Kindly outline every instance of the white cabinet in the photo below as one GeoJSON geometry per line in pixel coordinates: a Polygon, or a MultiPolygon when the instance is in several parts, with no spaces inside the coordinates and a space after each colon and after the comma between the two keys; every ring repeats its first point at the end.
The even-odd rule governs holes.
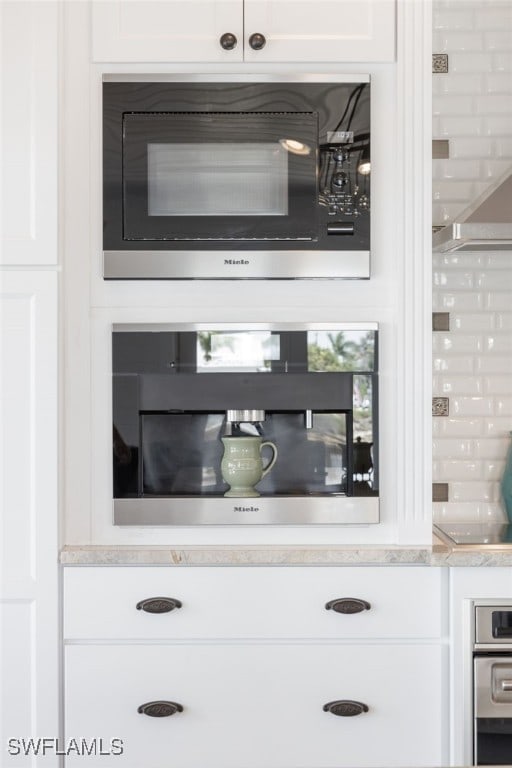
{"type": "MultiPolygon", "coordinates": [[[[312,768],[386,766],[429,766],[446,762],[442,741],[445,693],[443,687],[444,653],[441,637],[442,572],[438,569],[406,567],[390,568],[165,567],[66,568],[64,576],[65,695],[66,735],[77,733],[103,738],[106,768],[159,768],[167,758],[182,768],[203,768],[206,758],[211,768],[312,768]],[[148,613],[139,607],[142,599],[171,598],[180,604],[168,613],[148,613]],[[341,700],[361,703],[364,711],[356,716],[341,716],[324,709],[327,704],[341,700]],[[173,702],[184,709],[164,717],[153,717],[139,710],[152,702],[173,702]],[[360,612],[343,614],[325,606],[339,597],[365,601],[360,612]]],[[[79,766],[79,757],[68,757],[65,768],[79,766]]]]}
{"type": "MultiPolygon", "coordinates": [[[[125,753],[101,760],[105,768],[161,768],[165,763],[187,768],[202,768],[206,763],[212,768],[296,768],[302,766],[333,768],[344,766],[428,766],[440,764],[440,726],[432,729],[441,701],[439,678],[441,648],[430,645],[331,644],[324,646],[297,644],[218,643],[214,645],[71,645],[66,648],[66,728],[69,733],[91,734],[122,739],[125,753]],[[368,711],[353,717],[336,716],[322,707],[334,700],[356,700],[368,707],[368,711]],[[181,704],[183,711],[167,717],[151,717],[137,712],[146,703],[161,700],[181,704]]],[[[66,768],[82,765],[78,757],[66,760],[66,768]]]]}
{"type": "MultiPolygon", "coordinates": [[[[16,753],[19,739],[56,738],[58,734],[59,659],[57,505],[57,274],[49,271],[0,270],[0,613],[1,639],[0,673],[1,685],[0,724],[3,768],[24,768],[35,764],[34,754],[25,757],[16,753]]],[[[50,768],[58,765],[58,757],[49,750],[41,764],[50,768]]]]}
{"type": "Polygon", "coordinates": [[[381,638],[437,638],[440,634],[441,571],[424,568],[341,567],[323,568],[298,567],[288,568],[263,567],[257,568],[202,567],[184,568],[154,567],[91,567],[84,569],[66,568],[63,597],[66,605],[64,630],[66,638],[77,640],[100,638],[115,640],[151,637],[155,639],[214,638],[285,638],[348,639],[377,636],[381,638]],[[159,596],[172,598],[181,602],[181,608],[157,616],[135,608],[138,603],[159,596]],[[348,597],[364,600],[371,606],[368,610],[345,615],[325,607],[329,601],[348,597]],[[403,589],[407,574],[407,592],[403,589]],[[421,595],[420,601],[409,596],[421,595]]]}
{"type": "Polygon", "coordinates": [[[395,54],[395,0],[251,0],[162,0],[141,2],[136,0],[96,0],[92,4],[93,36],[93,60],[109,62],[121,61],[140,62],[245,62],[256,63],[279,62],[349,62],[392,61],[395,54]],[[229,35],[224,49],[221,41],[225,35],[229,35]]]}
{"type": "Polygon", "coordinates": [[[2,168],[0,190],[0,591],[0,736],[2,768],[25,768],[36,765],[57,768],[60,759],[48,743],[44,757],[37,739],[56,739],[59,734],[59,652],[57,500],[57,271],[57,244],[58,46],[59,2],[1,0],[0,5],[0,164],[2,168]]]}
{"type": "Polygon", "coordinates": [[[53,265],[57,263],[57,232],[58,60],[58,2],[51,2],[3,0],[0,4],[0,107],[2,114],[2,130],[0,140],[1,185],[0,189],[1,209],[0,219],[1,233],[0,265],[53,265]]]}

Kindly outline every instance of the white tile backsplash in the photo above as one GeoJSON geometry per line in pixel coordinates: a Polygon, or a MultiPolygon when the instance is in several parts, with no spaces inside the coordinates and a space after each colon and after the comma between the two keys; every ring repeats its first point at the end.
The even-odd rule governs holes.
{"type": "Polygon", "coordinates": [[[466,439],[454,438],[438,440],[434,439],[433,444],[433,449],[436,455],[440,459],[462,459],[471,458],[473,451],[473,441],[466,439]]]}
{"type": "Polygon", "coordinates": [[[435,52],[440,53],[449,53],[452,51],[468,51],[470,52],[484,49],[484,36],[482,32],[476,32],[465,30],[447,29],[442,29],[437,32],[436,39],[435,52]]]}
{"type": "MultiPolygon", "coordinates": [[[[433,254],[433,310],[450,312],[450,331],[433,333],[433,397],[449,397],[449,416],[433,418],[433,482],[448,482],[450,501],[433,504],[434,520],[480,520],[505,518],[499,487],[512,429],[512,252],[486,252],[433,254]]],[[[449,138],[450,158],[433,161],[433,224],[444,224],[453,221],[512,168],[512,3],[504,0],[433,0],[433,53],[448,53],[449,69],[447,74],[433,75],[433,138],[449,138]]]]}
{"type": "MultiPolygon", "coordinates": [[[[435,418],[433,421],[433,432],[434,438],[451,438],[455,437],[464,438],[478,438],[484,434],[484,425],[481,419],[476,417],[470,418],[446,417],[448,418],[435,418]]],[[[437,448],[434,448],[434,455],[437,455],[437,448]]]]}
{"type": "Polygon", "coordinates": [[[439,396],[450,396],[455,393],[475,396],[484,394],[484,385],[483,378],[474,376],[438,376],[435,389],[443,394],[439,396]]]}
{"type": "Polygon", "coordinates": [[[433,75],[433,138],[448,138],[450,142],[450,159],[433,161],[433,224],[443,224],[452,221],[473,202],[481,192],[491,188],[512,164],[512,3],[501,0],[433,0],[433,53],[448,53],[449,69],[447,74],[433,75]],[[456,161],[458,166],[450,173],[450,165],[456,161]],[[450,192],[449,184],[458,185],[450,192]],[[465,161],[468,167],[461,170],[465,161]]]}
{"type": "MultiPolygon", "coordinates": [[[[470,356],[466,356],[462,357],[449,354],[445,354],[443,350],[443,356],[438,356],[434,355],[433,360],[433,368],[435,372],[458,373],[463,374],[472,375],[474,371],[474,359],[470,356]]],[[[434,395],[442,396],[435,391],[434,395]]]]}
{"type": "Polygon", "coordinates": [[[475,253],[434,254],[434,308],[450,312],[450,331],[433,332],[433,396],[449,396],[449,417],[433,418],[433,481],[449,483],[449,501],[434,504],[434,519],[452,520],[505,519],[499,487],[510,439],[509,432],[512,428],[512,253],[475,252],[475,253]]]}
{"type": "Polygon", "coordinates": [[[483,312],[479,313],[456,313],[450,314],[450,326],[453,331],[455,329],[463,332],[472,331],[488,331],[493,330],[496,322],[495,315],[489,312],[483,312]]]}
{"type": "Polygon", "coordinates": [[[493,415],[495,411],[493,402],[491,398],[474,396],[470,397],[462,396],[454,397],[453,395],[450,399],[450,412],[457,416],[477,416],[484,417],[493,415]]]}
{"type": "Polygon", "coordinates": [[[473,501],[482,502],[490,502],[494,501],[494,490],[493,483],[477,481],[473,482],[464,480],[464,482],[454,482],[450,484],[450,499],[454,502],[469,502],[473,501]]]}
{"type": "Polygon", "coordinates": [[[451,76],[465,74],[476,74],[478,75],[497,71],[493,65],[493,57],[487,52],[481,52],[450,52],[449,59],[449,72],[451,76]]]}
{"type": "Polygon", "coordinates": [[[484,77],[484,89],[486,93],[491,94],[498,93],[507,94],[512,93],[512,73],[508,72],[495,72],[489,71],[484,77]]]}
{"type": "Polygon", "coordinates": [[[436,332],[433,338],[433,353],[445,353],[449,352],[458,355],[467,353],[472,354],[476,354],[484,348],[482,336],[475,334],[468,334],[460,333],[456,334],[449,332],[436,332]]]}
{"type": "Polygon", "coordinates": [[[485,394],[492,395],[510,394],[511,384],[511,376],[503,375],[495,374],[497,375],[483,377],[483,390],[485,394]]]}
{"type": "Polygon", "coordinates": [[[487,373],[508,375],[512,375],[512,360],[510,356],[483,355],[475,359],[474,363],[476,372],[484,374],[487,373]]]}
{"type": "Polygon", "coordinates": [[[478,502],[473,500],[469,502],[453,502],[433,503],[434,519],[437,521],[448,521],[452,522],[465,521],[485,522],[491,520],[499,520],[504,519],[502,511],[499,503],[487,502],[478,502]]]}

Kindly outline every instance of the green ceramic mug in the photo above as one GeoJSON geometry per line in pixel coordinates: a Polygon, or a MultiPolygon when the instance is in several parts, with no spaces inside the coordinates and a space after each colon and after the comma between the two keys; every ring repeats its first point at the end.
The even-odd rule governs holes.
{"type": "Polygon", "coordinates": [[[257,497],[261,495],[253,488],[272,468],[276,461],[278,453],[277,448],[271,441],[264,441],[260,436],[239,436],[237,437],[223,437],[224,452],[221,464],[221,468],[223,479],[231,487],[223,496],[228,497],[257,497]],[[263,446],[271,446],[273,453],[271,460],[264,466],[261,454],[263,446]]]}

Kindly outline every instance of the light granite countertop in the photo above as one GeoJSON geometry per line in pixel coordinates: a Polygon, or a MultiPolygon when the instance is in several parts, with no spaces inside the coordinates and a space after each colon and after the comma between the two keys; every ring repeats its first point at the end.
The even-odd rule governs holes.
{"type": "Polygon", "coordinates": [[[101,545],[65,546],[60,552],[60,562],[64,565],[155,565],[178,566],[301,566],[386,565],[410,565],[453,566],[512,566],[512,546],[499,548],[495,547],[450,546],[434,535],[432,546],[399,546],[385,545],[377,547],[341,546],[194,546],[173,547],[169,546],[101,545]]]}

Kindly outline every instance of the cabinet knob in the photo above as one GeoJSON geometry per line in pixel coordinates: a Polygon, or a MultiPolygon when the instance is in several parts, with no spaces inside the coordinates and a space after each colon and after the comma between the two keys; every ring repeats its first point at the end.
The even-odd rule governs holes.
{"type": "Polygon", "coordinates": [[[232,33],[227,32],[223,34],[220,38],[220,43],[221,47],[225,50],[232,50],[236,47],[237,43],[237,37],[232,33]]]}
{"type": "Polygon", "coordinates": [[[356,716],[369,711],[368,706],[364,703],[352,700],[337,700],[328,703],[323,706],[323,711],[332,713],[337,716],[347,717],[356,716]]]}
{"type": "Polygon", "coordinates": [[[137,710],[139,714],[144,714],[151,717],[166,717],[174,715],[177,712],[183,712],[183,706],[178,703],[170,701],[160,700],[162,701],[156,701],[148,702],[139,706],[137,710]]]}
{"type": "Polygon", "coordinates": [[[182,602],[174,598],[162,597],[155,597],[153,598],[149,598],[138,602],[136,606],[137,610],[142,610],[149,613],[157,614],[166,613],[182,607],[182,602]]]}
{"type": "Polygon", "coordinates": [[[329,601],[325,606],[326,610],[333,610],[338,613],[349,614],[358,613],[371,608],[371,604],[364,600],[356,598],[341,598],[329,601]]]}
{"type": "Polygon", "coordinates": [[[249,38],[249,43],[250,47],[254,50],[261,50],[266,44],[266,39],[264,35],[260,33],[253,33],[249,38]]]}

